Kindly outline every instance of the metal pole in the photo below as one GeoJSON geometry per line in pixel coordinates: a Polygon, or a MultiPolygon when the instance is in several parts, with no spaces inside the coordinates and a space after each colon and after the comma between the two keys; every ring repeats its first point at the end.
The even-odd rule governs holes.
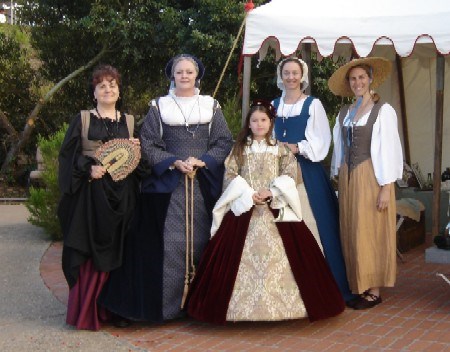
{"type": "Polygon", "coordinates": [[[242,125],[244,124],[247,113],[249,108],[250,100],[250,90],[251,68],[251,56],[245,56],[244,59],[243,80],[242,106],[242,125]]]}

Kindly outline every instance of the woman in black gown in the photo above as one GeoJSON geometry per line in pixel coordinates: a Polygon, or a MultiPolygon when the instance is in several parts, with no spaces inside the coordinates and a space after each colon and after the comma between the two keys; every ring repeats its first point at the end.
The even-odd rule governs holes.
{"type": "Polygon", "coordinates": [[[117,70],[111,66],[100,66],[93,73],[91,82],[93,102],[97,105],[91,111],[84,110],[73,119],[66,134],[59,156],[59,183],[62,196],[58,210],[58,215],[62,228],[64,239],[62,262],[63,270],[70,289],[66,322],[78,329],[99,330],[100,321],[107,318],[105,310],[97,308],[97,298],[108,277],[110,271],[121,266],[124,238],[132,217],[138,193],[138,179],[135,171],[122,180],[114,181],[103,166],[99,165],[93,157],[95,150],[103,143],[116,138],[130,139],[139,146],[139,140],[134,138],[134,118],[119,111],[117,105],[120,95],[120,76],[117,70]]]}

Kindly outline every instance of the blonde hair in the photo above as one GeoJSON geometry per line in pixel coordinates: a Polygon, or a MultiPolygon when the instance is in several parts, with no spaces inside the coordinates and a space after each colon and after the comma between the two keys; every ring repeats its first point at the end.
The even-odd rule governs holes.
{"type": "Polygon", "coordinates": [[[174,58],[171,70],[171,77],[173,78],[176,65],[182,61],[188,61],[192,63],[194,65],[197,76],[198,78],[199,72],[199,67],[197,62],[190,56],[185,54],[182,54],[174,58]]]}

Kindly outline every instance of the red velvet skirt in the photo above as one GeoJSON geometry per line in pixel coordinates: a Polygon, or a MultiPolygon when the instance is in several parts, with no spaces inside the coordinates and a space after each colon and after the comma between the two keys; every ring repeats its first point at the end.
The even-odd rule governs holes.
{"type": "MultiPolygon", "coordinates": [[[[198,320],[212,323],[225,324],[228,307],[232,294],[253,209],[237,217],[230,211],[226,214],[217,232],[208,244],[200,261],[196,275],[190,287],[187,304],[187,311],[190,316],[198,320]]],[[[307,226],[303,222],[280,222],[276,223],[279,232],[296,282],[298,286],[307,311],[309,320],[314,321],[331,317],[340,314],[345,308],[345,303],[328,265],[316,241],[307,226]]]]}
{"type": "Polygon", "coordinates": [[[66,323],[79,329],[96,331],[100,329],[100,321],[106,321],[109,317],[108,312],[102,307],[97,305],[97,299],[110,273],[96,271],[94,267],[91,258],[80,266],[79,275],[77,282],[69,291],[66,323]]]}

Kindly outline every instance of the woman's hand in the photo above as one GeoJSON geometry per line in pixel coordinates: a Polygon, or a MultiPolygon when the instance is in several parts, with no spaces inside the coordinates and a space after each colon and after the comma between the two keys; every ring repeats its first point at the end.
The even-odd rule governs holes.
{"type": "Polygon", "coordinates": [[[376,203],[377,209],[378,211],[382,211],[388,208],[389,202],[390,200],[391,184],[386,184],[388,185],[381,186],[377,199],[377,205],[376,203]]]}
{"type": "Polygon", "coordinates": [[[104,166],[100,165],[92,165],[91,167],[91,171],[90,175],[91,179],[99,179],[103,177],[106,172],[106,168],[104,166]]]}
{"type": "Polygon", "coordinates": [[[129,140],[135,144],[135,145],[140,146],[140,140],[137,138],[129,138],[129,140]]]}
{"type": "Polygon", "coordinates": [[[290,149],[293,154],[297,154],[299,153],[299,149],[297,144],[291,144],[286,142],[282,142],[280,143],[286,146],[290,149]]]}
{"type": "Polygon", "coordinates": [[[205,167],[206,165],[204,162],[194,157],[190,157],[185,160],[186,161],[179,160],[175,161],[173,165],[176,168],[181,172],[185,174],[188,174],[193,172],[196,168],[201,167],[205,167]]]}
{"type": "Polygon", "coordinates": [[[176,168],[181,172],[185,174],[189,173],[193,171],[193,167],[190,165],[185,161],[180,160],[176,160],[173,165],[176,168]]]}
{"type": "Polygon", "coordinates": [[[206,165],[205,162],[202,161],[194,157],[190,157],[186,159],[186,163],[194,168],[199,167],[204,167],[206,165]]]}

